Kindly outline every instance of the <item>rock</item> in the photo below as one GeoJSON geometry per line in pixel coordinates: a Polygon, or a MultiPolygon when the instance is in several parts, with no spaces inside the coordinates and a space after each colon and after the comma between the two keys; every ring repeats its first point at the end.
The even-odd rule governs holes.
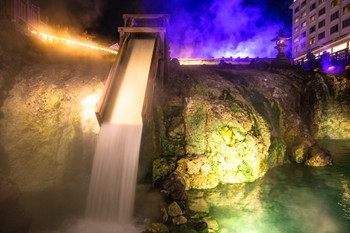
{"type": "Polygon", "coordinates": [[[207,202],[202,198],[197,198],[193,199],[190,199],[187,204],[189,209],[194,212],[199,213],[209,214],[209,206],[207,202]]]}
{"type": "Polygon", "coordinates": [[[175,170],[176,164],[175,160],[173,159],[169,159],[161,158],[153,161],[153,181],[155,181],[168,175],[175,170]]]}
{"type": "Polygon", "coordinates": [[[30,214],[26,212],[19,202],[20,192],[17,186],[10,180],[1,174],[0,175],[0,233],[24,233],[28,232],[31,224],[32,219],[30,214]]]}
{"type": "Polygon", "coordinates": [[[208,225],[205,221],[201,221],[197,223],[194,225],[195,230],[196,230],[200,233],[207,233],[208,231],[208,225]]]}
{"type": "Polygon", "coordinates": [[[166,208],[161,208],[162,216],[164,222],[166,222],[170,219],[169,218],[166,208]]]}
{"type": "Polygon", "coordinates": [[[281,137],[277,137],[273,139],[271,145],[269,149],[269,153],[268,162],[269,168],[270,168],[281,165],[285,162],[284,161],[286,150],[286,144],[283,139],[279,138],[281,137]]]}
{"type": "Polygon", "coordinates": [[[147,228],[145,232],[146,233],[169,233],[169,229],[162,223],[151,223],[147,228]]]}
{"type": "Polygon", "coordinates": [[[204,217],[203,220],[207,223],[208,227],[208,232],[213,233],[218,233],[220,229],[219,226],[219,225],[214,217],[210,216],[206,217],[204,217]]]}
{"type": "Polygon", "coordinates": [[[315,145],[311,147],[310,153],[310,157],[305,163],[306,165],[311,166],[321,166],[332,165],[332,158],[330,153],[328,150],[320,148],[318,145],[315,145]]]}
{"type": "Polygon", "coordinates": [[[179,172],[175,171],[170,176],[165,178],[154,184],[160,188],[163,194],[164,192],[169,202],[177,201],[176,202],[184,206],[185,205],[185,201],[188,199],[186,191],[186,184],[184,180],[179,172]]]}
{"type": "Polygon", "coordinates": [[[168,207],[168,215],[172,217],[180,216],[184,214],[183,213],[179,205],[175,202],[171,203],[168,207]]]}
{"type": "Polygon", "coordinates": [[[182,216],[176,216],[178,217],[173,217],[172,220],[173,224],[176,225],[181,225],[187,223],[187,221],[186,217],[182,216]]]}
{"type": "Polygon", "coordinates": [[[217,186],[219,182],[218,178],[213,172],[207,158],[205,157],[194,157],[181,159],[178,161],[178,165],[176,169],[182,176],[186,182],[186,190],[193,188],[198,189],[204,189],[213,188],[217,186]]]}
{"type": "Polygon", "coordinates": [[[308,146],[304,143],[302,143],[298,145],[293,147],[291,151],[291,160],[298,163],[302,163],[307,160],[308,156],[308,146]]]}

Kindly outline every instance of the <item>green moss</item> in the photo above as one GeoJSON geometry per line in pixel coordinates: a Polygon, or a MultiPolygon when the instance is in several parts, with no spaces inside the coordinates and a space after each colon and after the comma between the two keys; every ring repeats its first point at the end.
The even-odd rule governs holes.
{"type": "Polygon", "coordinates": [[[244,160],[241,165],[238,166],[238,171],[242,173],[244,175],[245,179],[245,181],[250,182],[254,181],[256,178],[254,177],[253,170],[244,160]]]}
{"type": "Polygon", "coordinates": [[[235,141],[235,136],[231,128],[230,130],[230,127],[226,126],[219,129],[219,132],[222,137],[226,143],[227,146],[233,146],[233,145],[235,141]]]}
{"type": "Polygon", "coordinates": [[[304,143],[302,143],[298,145],[293,147],[291,153],[291,160],[298,163],[302,163],[307,159],[308,155],[308,146],[304,143]]]}
{"type": "Polygon", "coordinates": [[[286,144],[282,138],[278,137],[277,137],[273,139],[268,152],[269,153],[268,160],[268,164],[269,168],[271,168],[277,166],[282,165],[285,157],[286,149],[286,144]]]}
{"type": "Polygon", "coordinates": [[[200,155],[206,153],[206,140],[205,136],[206,116],[206,107],[205,109],[206,103],[200,98],[192,98],[188,100],[185,116],[185,130],[186,140],[185,138],[186,143],[185,148],[186,154],[193,154],[200,155]]]}
{"type": "Polygon", "coordinates": [[[176,158],[170,159],[161,158],[153,161],[153,170],[152,168],[153,173],[152,178],[153,178],[153,182],[160,178],[164,177],[168,175],[175,170],[176,164],[176,158]]]}

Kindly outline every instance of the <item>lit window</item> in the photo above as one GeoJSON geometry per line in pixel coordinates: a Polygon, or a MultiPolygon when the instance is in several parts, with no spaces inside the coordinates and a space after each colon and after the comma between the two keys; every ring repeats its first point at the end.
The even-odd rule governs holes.
{"type": "Polygon", "coordinates": [[[325,38],[325,32],[321,32],[323,33],[318,34],[318,40],[320,40],[324,38],[325,38]]]}
{"type": "Polygon", "coordinates": [[[338,32],[338,23],[336,26],[335,24],[332,28],[331,26],[330,33],[331,34],[332,34],[336,32],[338,32]]]}
{"type": "Polygon", "coordinates": [[[316,10],[316,3],[313,3],[310,7],[310,11],[314,10],[315,8],[316,10]]]}
{"type": "Polygon", "coordinates": [[[297,45],[294,49],[295,54],[298,50],[298,46],[297,45]]]}
{"type": "Polygon", "coordinates": [[[299,22],[299,18],[295,18],[294,23],[298,23],[299,22]]]}
{"type": "Polygon", "coordinates": [[[302,23],[301,26],[302,28],[306,26],[306,21],[302,23]]]}
{"type": "Polygon", "coordinates": [[[302,17],[305,17],[306,16],[306,12],[305,11],[302,13],[302,17]]]}
{"type": "Polygon", "coordinates": [[[301,28],[297,27],[294,29],[294,33],[295,31],[296,33],[300,31],[300,29],[301,28]]]}
{"type": "Polygon", "coordinates": [[[294,42],[295,43],[299,42],[299,37],[295,37],[294,42]]]}
{"type": "Polygon", "coordinates": [[[315,43],[316,42],[316,38],[314,37],[312,37],[309,42],[310,45],[315,43]]]}
{"type": "Polygon", "coordinates": [[[349,18],[345,20],[344,20],[342,24],[343,28],[350,26],[350,18],[349,18]]]}
{"type": "Polygon", "coordinates": [[[343,14],[345,14],[349,12],[350,10],[350,4],[349,4],[343,8],[343,14]]]}
{"type": "Polygon", "coordinates": [[[323,20],[320,22],[319,21],[318,28],[321,28],[325,26],[325,19],[323,20]]]}
{"type": "Polygon", "coordinates": [[[331,15],[330,21],[332,21],[338,18],[339,18],[339,12],[338,11],[334,13],[331,15]]]}
{"type": "Polygon", "coordinates": [[[310,34],[316,31],[316,26],[314,26],[310,28],[309,32],[310,34]]]}
{"type": "Polygon", "coordinates": [[[302,7],[306,6],[306,0],[302,2],[301,7],[304,8],[302,7]]]}
{"type": "Polygon", "coordinates": [[[297,13],[299,11],[299,7],[296,7],[294,11],[294,13],[297,13]]]}
{"type": "Polygon", "coordinates": [[[333,8],[339,4],[339,0],[333,0],[331,3],[331,7],[333,8]]]}
{"type": "Polygon", "coordinates": [[[320,11],[319,9],[318,15],[320,16],[326,13],[326,9],[324,6],[320,11]]]}
{"type": "Polygon", "coordinates": [[[315,21],[316,17],[315,15],[314,15],[310,17],[310,22],[311,22],[315,21]]]}

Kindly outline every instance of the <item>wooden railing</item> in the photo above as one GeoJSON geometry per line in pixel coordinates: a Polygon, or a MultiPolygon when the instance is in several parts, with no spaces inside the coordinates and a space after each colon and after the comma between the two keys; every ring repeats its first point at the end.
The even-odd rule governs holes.
{"type": "Polygon", "coordinates": [[[39,31],[43,28],[47,28],[47,24],[41,21],[40,11],[40,7],[35,4],[29,0],[0,0],[0,6],[1,10],[0,14],[1,18],[11,19],[16,25],[27,31],[34,30],[39,31]]]}

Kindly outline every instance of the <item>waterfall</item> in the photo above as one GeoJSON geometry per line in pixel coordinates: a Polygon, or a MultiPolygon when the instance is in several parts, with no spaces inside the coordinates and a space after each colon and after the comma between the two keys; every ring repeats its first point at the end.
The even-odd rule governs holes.
{"type": "MultiPolygon", "coordinates": [[[[115,79],[119,81],[112,84],[111,94],[108,97],[105,118],[102,124],[94,158],[89,190],[86,213],[87,218],[98,223],[105,222],[109,224],[113,223],[123,226],[129,224],[133,218],[133,212],[136,184],[140,145],[142,130],[142,119],[141,115],[148,77],[150,67],[155,43],[155,38],[134,38],[129,40],[124,54],[122,58],[115,79]]],[[[104,230],[108,228],[105,224],[98,232],[128,232],[119,230],[113,225],[113,230],[109,231],[104,230]]]]}

